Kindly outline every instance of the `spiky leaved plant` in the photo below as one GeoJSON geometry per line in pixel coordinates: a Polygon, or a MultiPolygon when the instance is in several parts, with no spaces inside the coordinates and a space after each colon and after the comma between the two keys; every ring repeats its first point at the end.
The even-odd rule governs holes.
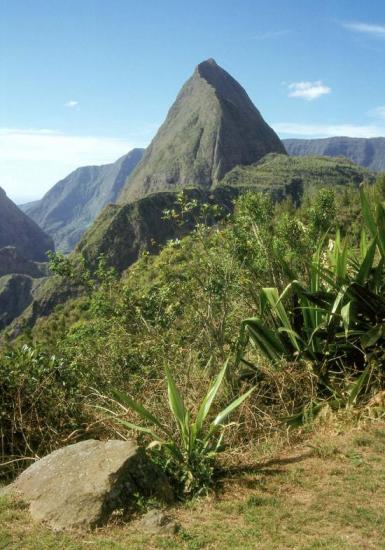
{"type": "Polygon", "coordinates": [[[194,418],[186,406],[169,368],[165,368],[167,381],[168,397],[169,406],[177,429],[176,433],[164,424],[145,407],[122,392],[114,391],[113,398],[107,399],[118,405],[121,411],[126,414],[130,409],[137,413],[141,419],[152,427],[132,423],[110,409],[103,408],[109,412],[112,419],[130,430],[142,432],[153,438],[148,448],[153,451],[155,459],[173,479],[176,491],[181,497],[194,496],[207,491],[213,481],[215,462],[218,455],[224,448],[223,441],[224,431],[226,427],[224,423],[228,416],[246,400],[255,388],[250,388],[247,392],[234,400],[216,415],[212,422],[206,422],[213,402],[224,379],[229,362],[227,361],[219,373],[202,401],[194,418]]]}
{"type": "MultiPolygon", "coordinates": [[[[376,379],[373,375],[374,369],[383,376],[385,335],[385,211],[381,203],[376,203],[374,215],[365,190],[360,188],[363,217],[370,239],[363,229],[359,251],[350,245],[347,239],[342,240],[338,231],[329,251],[325,249],[325,238],[321,239],[309,265],[309,279],[307,285],[299,282],[297,277],[291,273],[292,281],[280,295],[278,288],[263,288],[260,297],[260,315],[243,321],[241,329],[242,350],[249,343],[254,344],[276,369],[283,359],[292,362],[304,359],[310,363],[318,380],[319,396],[323,398],[328,397],[335,406],[355,403],[360,393],[370,388],[370,382],[376,379]]],[[[248,367],[257,367],[241,357],[248,367]]]]}

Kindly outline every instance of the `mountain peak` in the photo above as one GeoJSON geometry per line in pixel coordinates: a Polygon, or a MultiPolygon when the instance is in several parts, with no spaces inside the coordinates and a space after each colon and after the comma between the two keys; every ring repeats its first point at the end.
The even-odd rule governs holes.
{"type": "Polygon", "coordinates": [[[198,64],[197,68],[203,67],[206,66],[215,67],[219,67],[219,66],[216,62],[214,58],[207,58],[209,59],[205,60],[198,64]]]}
{"type": "Polygon", "coordinates": [[[273,152],[287,154],[276,133],[269,127],[240,84],[211,58],[197,65],[191,78],[184,84],[160,129],[148,148],[141,162],[127,181],[120,197],[121,202],[130,202],[151,193],[162,191],[174,191],[176,187],[180,188],[193,186],[208,189],[216,185],[228,171],[238,164],[246,165],[254,163],[267,154],[273,152]]]}

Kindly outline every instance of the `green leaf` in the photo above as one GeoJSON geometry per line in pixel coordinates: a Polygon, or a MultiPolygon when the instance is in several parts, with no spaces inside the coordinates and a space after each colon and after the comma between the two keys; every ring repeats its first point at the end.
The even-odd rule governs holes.
{"type": "Polygon", "coordinates": [[[290,289],[291,285],[288,285],[281,295],[279,296],[277,288],[263,288],[261,291],[261,295],[265,297],[271,308],[273,312],[277,315],[283,326],[286,329],[291,342],[294,348],[298,351],[301,350],[297,340],[295,330],[294,332],[290,322],[289,317],[282,302],[282,300],[285,296],[289,289],[290,289]]]}
{"type": "Polygon", "coordinates": [[[348,303],[344,305],[341,309],[341,315],[345,331],[345,336],[347,337],[349,331],[350,325],[350,320],[351,302],[349,301],[348,303]]]}
{"type": "Polygon", "coordinates": [[[367,244],[367,237],[365,229],[362,229],[360,236],[360,252],[361,260],[363,260],[367,254],[368,247],[367,244]]]}
{"type": "Polygon", "coordinates": [[[360,339],[362,347],[365,349],[372,346],[377,343],[377,342],[384,334],[384,326],[385,325],[382,324],[375,326],[362,335],[360,339]]]}
{"type": "Polygon", "coordinates": [[[248,333],[250,339],[262,352],[268,359],[275,363],[281,360],[283,356],[287,355],[287,351],[278,337],[277,337],[275,332],[268,327],[258,318],[253,318],[243,321],[242,326],[241,333],[245,331],[248,333]]]}
{"type": "Polygon", "coordinates": [[[171,372],[167,366],[165,368],[167,378],[168,386],[168,395],[170,408],[173,413],[174,417],[178,424],[180,428],[185,441],[187,443],[188,434],[189,430],[188,421],[188,414],[185,407],[183,399],[178,389],[172,376],[171,372]]]}
{"type": "Polygon", "coordinates": [[[365,256],[362,262],[356,277],[356,282],[361,285],[365,283],[372,268],[376,250],[377,246],[377,239],[375,238],[367,249],[365,256]]]}
{"type": "Polygon", "coordinates": [[[378,242],[378,246],[380,250],[382,258],[385,258],[385,211],[381,203],[378,203],[377,206],[376,218],[377,228],[378,242]]]}
{"type": "Polygon", "coordinates": [[[220,387],[227,369],[229,362],[229,358],[225,363],[224,367],[220,371],[214,383],[208,392],[203,400],[198,412],[196,420],[196,430],[198,434],[201,430],[205,419],[209,411],[217,393],[219,388],[220,387]]]}
{"type": "Polygon", "coordinates": [[[362,391],[364,386],[368,382],[372,369],[372,365],[368,364],[364,371],[361,374],[357,380],[353,383],[352,383],[348,393],[349,393],[348,404],[352,405],[356,403],[358,397],[362,391]]]}
{"type": "Polygon", "coordinates": [[[157,426],[162,429],[165,433],[169,433],[167,429],[163,426],[155,416],[142,405],[138,403],[122,392],[118,391],[120,390],[113,389],[111,393],[115,398],[117,402],[127,407],[136,412],[144,419],[157,426]]]}
{"type": "Polygon", "coordinates": [[[250,389],[244,394],[236,399],[222,411],[219,413],[213,422],[213,425],[216,426],[221,425],[228,415],[241,405],[250,395],[254,390],[255,386],[250,389]]]}
{"type": "Polygon", "coordinates": [[[159,440],[159,436],[157,435],[149,428],[134,424],[124,419],[115,417],[115,416],[110,417],[115,421],[127,428],[134,431],[138,431],[151,435],[154,439],[159,440]]]}
{"type": "Polygon", "coordinates": [[[377,235],[377,226],[369,204],[368,198],[367,198],[364,187],[362,185],[360,188],[360,193],[362,213],[364,220],[369,231],[373,239],[375,239],[377,235]]]}

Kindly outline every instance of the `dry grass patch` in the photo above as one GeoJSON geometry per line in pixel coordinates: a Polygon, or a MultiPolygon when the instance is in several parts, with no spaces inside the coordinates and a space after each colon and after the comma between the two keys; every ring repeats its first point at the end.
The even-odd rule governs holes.
{"type": "Polygon", "coordinates": [[[249,461],[237,469],[233,463],[231,474],[221,481],[216,494],[189,502],[171,511],[182,527],[176,536],[154,536],[141,533],[137,521],[125,525],[117,516],[107,527],[83,536],[72,534],[53,534],[41,527],[32,525],[24,508],[19,505],[2,500],[0,506],[0,548],[36,549],[47,548],[83,549],[88,548],[108,549],[177,548],[192,550],[225,548],[238,549],[349,549],[353,548],[374,549],[383,547],[385,532],[385,510],[383,504],[385,489],[385,423],[377,421],[344,430],[337,420],[333,425],[319,426],[316,434],[272,458],[261,461],[257,467],[249,461]]]}

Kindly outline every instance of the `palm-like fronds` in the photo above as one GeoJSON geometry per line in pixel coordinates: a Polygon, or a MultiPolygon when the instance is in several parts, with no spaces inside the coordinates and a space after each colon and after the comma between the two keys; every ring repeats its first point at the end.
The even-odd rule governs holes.
{"type": "Polygon", "coordinates": [[[293,362],[302,359],[309,360],[322,386],[336,395],[347,375],[354,380],[354,390],[345,391],[346,402],[352,403],[367,386],[367,376],[370,360],[379,355],[385,343],[385,270],[385,210],[381,204],[376,204],[374,213],[364,188],[360,190],[363,217],[366,227],[362,232],[359,252],[353,248],[346,238],[342,240],[338,230],[330,250],[325,248],[326,238],[321,239],[308,267],[309,279],[307,285],[301,284],[297,276],[280,295],[277,288],[262,288],[260,316],[244,320],[241,327],[241,341],[244,346],[251,343],[259,349],[276,369],[283,359],[293,362]]]}

